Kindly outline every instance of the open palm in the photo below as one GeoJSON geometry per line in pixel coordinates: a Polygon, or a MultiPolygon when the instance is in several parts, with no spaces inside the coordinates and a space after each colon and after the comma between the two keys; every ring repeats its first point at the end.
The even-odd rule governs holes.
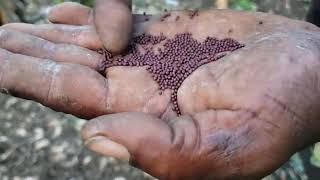
{"type": "Polygon", "coordinates": [[[35,100],[49,107],[87,119],[97,118],[88,122],[83,131],[83,137],[91,149],[104,154],[130,160],[132,164],[161,179],[258,179],[275,170],[295,152],[319,138],[319,122],[320,88],[319,83],[320,53],[320,31],[314,25],[267,14],[229,11],[203,11],[194,19],[189,18],[188,12],[172,12],[170,17],[163,21],[157,16],[150,17],[150,21],[144,21],[142,17],[136,19],[135,34],[146,33],[156,35],[163,33],[167,37],[186,32],[192,33],[194,38],[201,41],[209,36],[221,39],[231,37],[247,46],[231,54],[218,61],[202,66],[190,75],[183,83],[178,92],[178,102],[182,115],[178,117],[172,109],[169,89],[160,94],[158,85],[144,67],[114,67],[106,69],[106,78],[97,72],[102,62],[102,56],[93,50],[101,48],[102,44],[91,23],[90,9],[80,6],[73,6],[71,11],[70,5],[60,5],[59,12],[75,12],[82,14],[75,19],[51,16],[56,22],[83,26],[67,25],[42,25],[10,24],[0,29],[0,84],[0,88],[7,89],[12,95],[35,100]]]}

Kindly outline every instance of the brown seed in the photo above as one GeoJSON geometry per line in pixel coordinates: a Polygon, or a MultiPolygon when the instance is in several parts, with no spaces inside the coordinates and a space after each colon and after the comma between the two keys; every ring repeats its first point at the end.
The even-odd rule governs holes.
{"type": "MultiPolygon", "coordinates": [[[[227,39],[219,40],[210,36],[202,43],[198,42],[192,38],[192,34],[190,33],[177,34],[174,38],[170,39],[166,38],[161,32],[160,36],[155,36],[144,34],[134,37],[127,51],[130,54],[126,56],[114,57],[106,50],[100,51],[100,53],[104,54],[105,60],[105,68],[116,66],[143,66],[147,65],[147,71],[151,73],[154,80],[159,84],[160,96],[165,89],[172,89],[173,91],[171,96],[171,100],[174,106],[173,108],[179,116],[181,113],[178,104],[177,92],[180,86],[187,77],[200,66],[219,59],[227,54],[221,54],[217,55],[217,53],[222,52],[234,51],[245,46],[232,39],[227,39]],[[135,49],[139,45],[145,46],[146,52],[142,54],[135,49]],[[153,48],[153,46],[165,40],[167,40],[163,45],[162,49],[153,48]],[[158,53],[154,51],[158,49],[158,53]]],[[[194,16],[198,13],[194,10],[193,15],[194,16]]]]}

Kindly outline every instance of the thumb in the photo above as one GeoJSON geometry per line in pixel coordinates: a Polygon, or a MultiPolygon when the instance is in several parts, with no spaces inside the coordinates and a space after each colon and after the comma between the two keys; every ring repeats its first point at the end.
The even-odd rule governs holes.
{"type": "Polygon", "coordinates": [[[141,113],[120,113],[100,117],[88,122],[82,130],[83,139],[88,148],[104,155],[111,156],[130,161],[131,164],[161,179],[176,179],[171,176],[181,176],[181,174],[187,175],[186,174],[188,168],[185,164],[184,160],[192,151],[190,148],[196,147],[196,133],[193,131],[197,128],[189,128],[188,126],[189,122],[187,117],[179,117],[176,119],[184,118],[183,123],[177,123],[180,125],[174,125],[175,123],[167,123],[155,117],[141,113]],[[194,139],[187,139],[184,132],[188,131],[188,137],[194,137],[194,139]]]}
{"type": "Polygon", "coordinates": [[[106,115],[92,120],[87,123],[82,130],[82,136],[88,148],[104,155],[116,157],[128,161],[138,167],[150,167],[153,160],[158,158],[168,147],[171,143],[171,134],[169,126],[163,121],[155,117],[142,113],[120,113],[118,114],[106,115]]]}

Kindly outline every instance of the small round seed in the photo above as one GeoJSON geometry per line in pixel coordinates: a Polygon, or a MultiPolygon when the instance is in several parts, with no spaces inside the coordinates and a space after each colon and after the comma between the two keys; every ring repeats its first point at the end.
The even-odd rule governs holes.
{"type": "MultiPolygon", "coordinates": [[[[178,104],[178,98],[177,94],[179,88],[185,79],[194,71],[199,67],[203,65],[220,59],[226,55],[226,52],[231,52],[243,47],[244,45],[230,38],[219,40],[213,37],[208,37],[202,44],[193,38],[191,33],[186,33],[178,34],[170,40],[161,33],[160,36],[156,36],[144,34],[134,37],[126,52],[130,54],[129,55],[117,57],[113,57],[111,53],[104,49],[97,51],[105,56],[105,61],[103,64],[103,68],[108,68],[114,66],[147,66],[147,70],[152,76],[152,77],[159,85],[160,90],[159,95],[162,95],[162,92],[166,89],[172,89],[171,100],[173,104],[173,109],[178,115],[182,115],[178,104]],[[165,41],[162,48],[155,52],[153,46],[165,41]],[[139,45],[143,46],[146,51],[145,53],[138,52],[137,47],[139,45]]],[[[198,11],[192,11],[190,17],[198,16],[198,11]]],[[[163,17],[164,19],[170,16],[170,13],[166,13],[163,17]]]]}

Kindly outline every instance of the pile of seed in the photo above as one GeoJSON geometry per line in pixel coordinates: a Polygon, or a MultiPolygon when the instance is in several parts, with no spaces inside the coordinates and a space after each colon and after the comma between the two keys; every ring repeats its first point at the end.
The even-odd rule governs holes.
{"type": "Polygon", "coordinates": [[[244,47],[244,45],[232,39],[227,39],[219,40],[215,38],[209,37],[203,42],[200,42],[194,39],[190,33],[183,33],[175,36],[174,38],[170,39],[163,36],[154,36],[143,34],[134,38],[127,51],[130,55],[112,57],[111,53],[105,50],[104,52],[106,57],[105,66],[107,68],[114,66],[147,66],[147,70],[151,73],[153,78],[158,84],[161,92],[166,89],[172,89],[171,100],[173,104],[173,108],[179,116],[181,114],[177,100],[177,93],[179,88],[185,79],[194,71],[199,67],[203,65],[217,60],[226,55],[226,52],[234,51],[240,48],[244,47]],[[145,50],[142,52],[137,50],[138,44],[145,50]],[[162,43],[163,41],[163,46],[155,48],[157,44],[162,43]]]}

